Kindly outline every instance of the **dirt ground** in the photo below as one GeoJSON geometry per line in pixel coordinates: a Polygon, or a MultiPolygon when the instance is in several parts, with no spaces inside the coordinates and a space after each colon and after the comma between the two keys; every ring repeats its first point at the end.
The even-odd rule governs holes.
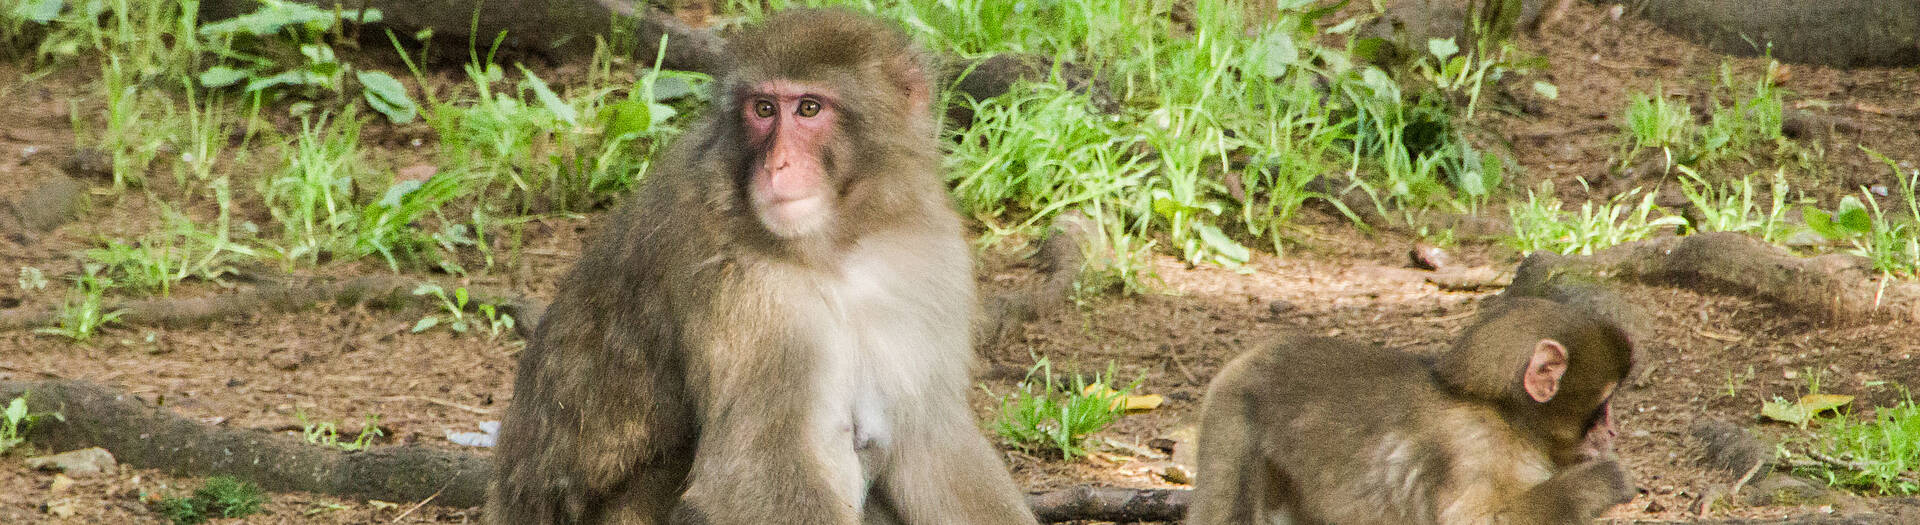
{"type": "MultiPolygon", "coordinates": [[[[1206,381],[1230,357],[1291,334],[1330,335],[1425,351],[1440,348],[1492,292],[1442,292],[1406,261],[1413,238],[1393,233],[1364,233],[1319,210],[1303,214],[1286,254],[1258,256],[1246,273],[1211,266],[1189,267],[1165,256],[1154,261],[1162,293],[1128,297],[1110,295],[1044,314],[1004,345],[986,350],[975,405],[983,418],[1036,356],[1048,356],[1062,369],[1091,373],[1115,364],[1123,378],[1142,377],[1140,391],[1167,397],[1159,409],[1126,417],[1096,440],[1113,442],[1089,460],[1070,463],[1006,451],[1017,480],[1033,491],[1085,484],[1180,488],[1162,477],[1167,461],[1146,445],[1157,438],[1188,440],[1206,381]]],[[[408,332],[423,312],[328,306],[307,312],[257,315],[190,329],[114,328],[87,345],[21,331],[0,333],[0,380],[81,379],[103,383],[208,423],[297,434],[296,413],[355,426],[362,416],[377,413],[392,442],[458,448],[444,436],[499,417],[512,395],[510,379],[520,344],[514,339],[408,332]]],[[[1919,519],[1912,499],[1844,497],[1793,505],[1752,506],[1734,500],[1696,513],[1696,502],[1727,487],[1734,477],[1702,467],[1685,431],[1698,418],[1718,418],[1781,437],[1792,430],[1756,422],[1762,401],[1803,393],[1810,374],[1819,374],[1825,392],[1857,395],[1861,406],[1892,403],[1902,389],[1920,388],[1920,339],[1911,320],[1841,325],[1819,323],[1755,300],[1678,288],[1631,285],[1618,290],[1653,316],[1636,380],[1616,396],[1620,454],[1643,493],[1606,516],[1622,522],[1780,516],[1877,510],[1919,519]]],[[[1632,92],[1704,93],[1713,87],[1723,58],[1631,18],[1615,21],[1601,7],[1577,4],[1565,21],[1523,44],[1553,64],[1543,75],[1559,87],[1559,99],[1539,102],[1538,114],[1495,116],[1484,121],[1526,170],[1513,185],[1553,179],[1566,198],[1586,198],[1575,178],[1600,179],[1619,151],[1621,114],[1632,92]]],[[[1786,167],[1791,182],[1823,199],[1866,184],[1894,185],[1888,168],[1860,152],[1858,144],[1910,163],[1920,162],[1920,69],[1837,70],[1793,64],[1783,82],[1789,106],[1836,118],[1842,130],[1799,142],[1815,155],[1810,165],[1786,167]]],[[[179,496],[201,481],[130,468],[54,491],[52,474],[28,470],[17,453],[0,458],[0,523],[163,523],[141,500],[144,494],[179,496]]],[[[0,64],[0,198],[23,195],[55,174],[74,148],[67,99],[84,91],[85,78],[64,74],[32,79],[18,64],[0,64]]],[[[30,266],[63,275],[92,240],[140,230],[156,214],[143,199],[96,191],[87,217],[26,243],[0,238],[0,277],[30,266]]],[[[477,511],[415,502],[369,502],[306,494],[274,494],[266,512],[235,523],[468,522],[477,511]]],[[[519,268],[467,284],[508,287],[543,299],[578,253],[588,218],[548,219],[532,224],[519,268]]],[[[1023,286],[1036,278],[1007,248],[984,254],[979,275],[984,295],[1023,286]]],[[[1499,246],[1451,246],[1456,265],[1511,269],[1520,255],[1499,246]]],[[[57,303],[61,294],[24,291],[0,284],[0,308],[39,308],[57,303]]],[[[220,292],[215,284],[187,283],[172,292],[178,298],[220,292]]],[[[1763,59],[1733,59],[1734,70],[1751,78],[1766,70],[1763,59]]],[[[342,275],[387,271],[371,261],[324,270],[342,275]]]]}

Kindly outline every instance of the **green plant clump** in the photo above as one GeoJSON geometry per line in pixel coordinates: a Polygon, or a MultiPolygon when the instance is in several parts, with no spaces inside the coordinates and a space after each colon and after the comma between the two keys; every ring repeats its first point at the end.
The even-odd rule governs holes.
{"type": "Polygon", "coordinates": [[[1106,388],[1113,375],[1111,368],[1106,374],[1096,374],[1091,380],[1075,374],[1069,383],[1053,373],[1048,359],[1042,358],[1033,366],[1015,391],[1001,398],[1001,408],[993,424],[996,433],[1013,446],[1028,451],[1053,450],[1070,460],[1087,454],[1084,444],[1088,436],[1105,428],[1117,420],[1123,413],[1119,403],[1134,387],[1130,386],[1116,391],[1106,388]]]}
{"type": "Polygon", "coordinates": [[[254,483],[243,481],[227,476],[217,476],[208,479],[204,485],[189,497],[177,497],[162,499],[155,504],[155,510],[175,524],[186,525],[201,523],[213,518],[235,518],[251,515],[259,511],[267,499],[262,490],[254,483]]]}
{"type": "Polygon", "coordinates": [[[1801,468],[1833,485],[1889,495],[1905,495],[1920,494],[1920,408],[1910,396],[1895,406],[1876,408],[1872,420],[1859,421],[1845,413],[1818,420],[1818,429],[1809,440],[1808,447],[1831,460],[1814,463],[1801,468]]]}

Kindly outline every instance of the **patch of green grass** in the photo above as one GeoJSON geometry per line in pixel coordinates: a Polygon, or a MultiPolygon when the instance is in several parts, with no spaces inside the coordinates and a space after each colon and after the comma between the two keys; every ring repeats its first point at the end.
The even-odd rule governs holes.
{"type": "Polygon", "coordinates": [[[1778,64],[1770,64],[1768,71],[1749,86],[1743,86],[1736,78],[1729,63],[1722,63],[1720,85],[1712,99],[1711,118],[1705,126],[1696,123],[1691,107],[1685,103],[1670,99],[1656,86],[1654,96],[1635,93],[1628,108],[1626,121],[1627,147],[1622,163],[1631,163],[1642,153],[1651,150],[1658,151],[1666,168],[1707,165],[1729,158],[1746,158],[1755,146],[1770,142],[1784,148],[1788,145],[1783,134],[1784,112],[1783,94],[1770,80],[1778,64]]]}
{"type": "Polygon", "coordinates": [[[1828,211],[1809,205],[1802,209],[1808,228],[1830,239],[1847,241],[1851,246],[1850,252],[1868,258],[1876,269],[1887,275],[1908,278],[1920,277],[1920,198],[1913,193],[1920,188],[1920,169],[1903,174],[1898,162],[1862,146],[1864,151],[1887,164],[1893,172],[1898,188],[1895,200],[1906,207],[1904,216],[1890,210],[1883,210],[1873,191],[1862,187],[1862,198],[1846,195],[1834,210],[1828,211]]]}
{"type": "Polygon", "coordinates": [[[104,292],[114,285],[110,278],[98,275],[99,265],[85,265],[85,273],[71,277],[75,284],[71,297],[61,304],[56,320],[56,326],[36,329],[36,333],[64,336],[74,341],[84,342],[92,338],[100,328],[109,323],[115,322],[122,314],[118,311],[106,311],[104,305],[104,292]]]}
{"type": "Polygon", "coordinates": [[[473,305],[476,315],[468,313],[469,297],[467,288],[457,287],[450,293],[440,286],[432,284],[422,284],[413,291],[413,295],[431,295],[439,299],[441,308],[439,312],[422,317],[410,330],[414,333],[420,333],[442,325],[456,333],[465,334],[470,330],[477,331],[484,329],[489,339],[497,337],[504,332],[512,332],[516,323],[512,316],[498,311],[497,306],[489,303],[481,303],[473,305]]]}
{"type": "Polygon", "coordinates": [[[176,497],[159,500],[155,505],[155,510],[173,523],[180,525],[198,524],[214,518],[236,518],[248,516],[258,512],[268,499],[256,484],[227,476],[216,476],[209,479],[189,497],[176,497]]]}
{"type": "Polygon", "coordinates": [[[1691,144],[1693,123],[1691,108],[1683,103],[1672,101],[1656,86],[1657,97],[1636,93],[1631,97],[1626,118],[1631,150],[1625,157],[1629,161],[1644,150],[1657,150],[1664,158],[1664,166],[1670,168],[1681,161],[1676,155],[1683,155],[1685,151],[1675,151],[1691,144]]]}
{"type": "Polygon", "coordinates": [[[1697,213],[1697,219],[1689,222],[1690,229],[1701,232],[1733,232],[1752,233],[1769,243],[1779,243],[1791,232],[1784,218],[1785,213],[1790,209],[1786,203],[1789,187],[1782,170],[1776,170],[1768,187],[1764,192],[1757,187],[1751,176],[1742,177],[1739,181],[1717,184],[1709,181],[1690,168],[1682,166],[1677,168],[1682,174],[1679,181],[1682,192],[1697,213]]]}
{"type": "Polygon", "coordinates": [[[1583,202],[1577,211],[1567,211],[1554,195],[1551,182],[1541,184],[1538,192],[1530,190],[1526,203],[1515,205],[1510,211],[1514,236],[1508,240],[1509,244],[1523,253],[1544,250],[1564,254],[1590,255],[1597,250],[1648,237],[1662,228],[1684,226],[1684,218],[1667,214],[1654,205],[1656,192],[1641,193],[1638,189],[1624,193],[1604,203],[1583,202]]]}
{"type": "Polygon", "coordinates": [[[296,411],[295,418],[302,426],[302,436],[305,441],[312,444],[335,448],[349,452],[365,450],[370,446],[373,440],[385,435],[378,425],[379,415],[367,415],[360,430],[351,440],[343,441],[338,422],[332,421],[311,421],[303,411],[296,411]]]}
{"type": "Polygon", "coordinates": [[[289,153],[278,173],[264,180],[260,193],[273,218],[282,226],[280,256],[288,262],[301,261],[310,264],[317,262],[320,255],[337,249],[356,221],[355,208],[350,201],[356,177],[363,168],[359,146],[360,121],[352,116],[336,118],[323,115],[317,118],[302,118],[301,130],[288,147],[289,153]]]}
{"type": "Polygon", "coordinates": [[[48,416],[64,422],[64,416],[57,412],[51,413],[29,413],[27,405],[28,393],[23,392],[20,396],[15,397],[8,402],[4,411],[0,411],[0,456],[25,442],[25,433],[38,421],[48,416]]]}
{"type": "Polygon", "coordinates": [[[1920,406],[1909,396],[1892,407],[1875,407],[1871,419],[1859,420],[1851,414],[1842,413],[1816,420],[1816,429],[1802,443],[1809,450],[1824,457],[1820,461],[1799,464],[1797,470],[1811,474],[1831,484],[1878,494],[1909,495],[1920,493],[1920,406]]]}
{"type": "Polygon", "coordinates": [[[1087,378],[1075,374],[1070,381],[1055,375],[1047,358],[1041,358],[1029,371],[1026,378],[1009,395],[999,396],[1001,407],[992,425],[996,433],[1013,446],[1028,451],[1052,450],[1069,460],[1086,455],[1085,441],[1089,435],[1106,428],[1123,414],[1117,403],[1132,391],[1132,385],[1112,392],[1107,386],[1113,378],[1113,370],[1087,378]]]}

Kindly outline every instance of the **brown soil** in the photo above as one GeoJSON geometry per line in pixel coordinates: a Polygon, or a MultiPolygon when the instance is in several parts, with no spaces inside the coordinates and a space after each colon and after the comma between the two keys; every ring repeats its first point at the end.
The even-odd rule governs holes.
{"type": "MultiPolygon", "coordinates": [[[[458,448],[444,436],[499,417],[506,402],[519,341],[407,330],[424,312],[325,307],[301,313],[258,315],[197,328],[115,328],[86,345],[20,331],[0,334],[0,379],[74,378],[104,383],[213,424],[284,432],[298,428],[297,413],[354,427],[363,415],[378,414],[391,442],[458,448]]],[[[1428,352],[1444,344],[1490,292],[1440,291],[1405,262],[1412,237],[1359,232],[1335,218],[1309,210],[1284,256],[1258,256],[1247,274],[1210,266],[1190,267],[1163,256],[1153,261],[1163,292],[1135,297],[1105,296],[1041,316],[1018,336],[984,354],[984,391],[1007,393],[1035,356],[1048,356],[1062,369],[1091,373],[1115,364],[1122,378],[1142,377],[1140,391],[1168,397],[1160,409],[1126,417],[1098,438],[1133,445],[1189,433],[1206,381],[1228,358],[1290,334],[1333,335],[1428,352]]],[[[1752,426],[1775,438],[1791,431],[1753,422],[1763,400],[1798,395],[1817,374],[1825,392],[1859,395],[1858,406],[1892,403],[1906,389],[1920,388],[1920,339],[1911,320],[1828,326],[1753,300],[1674,288],[1628,285],[1620,291],[1654,317],[1639,380],[1615,399],[1623,431],[1618,448],[1643,494],[1607,515],[1619,520],[1689,520],[1695,500],[1732,483],[1728,475],[1703,468],[1684,436],[1689,422],[1707,416],[1752,426]]],[[[1564,20],[1524,45],[1553,63],[1542,75],[1559,86],[1559,99],[1539,102],[1540,113],[1517,116],[1492,112],[1484,122],[1525,168],[1516,189],[1550,178],[1567,198],[1586,198],[1575,178],[1602,179],[1619,152],[1621,112],[1633,92],[1707,93],[1724,59],[1748,79],[1764,72],[1763,59],[1726,59],[1633,19],[1611,20],[1602,7],[1577,4],[1564,20]]],[[[1790,67],[1788,105],[1847,120],[1854,130],[1799,143],[1811,161],[1786,167],[1789,180],[1826,204],[1863,184],[1892,184],[1889,169],[1860,152],[1861,144],[1911,164],[1920,150],[1920,70],[1790,67]]],[[[143,494],[169,496],[187,493],[201,481],[130,468],[52,492],[53,475],[27,470],[16,453],[0,458],[0,523],[147,523],[164,521],[140,502],[143,494]],[[70,518],[48,513],[51,507],[72,509],[70,518]]],[[[33,79],[17,63],[0,65],[0,199],[19,196],[59,173],[59,165],[74,149],[66,101],[87,92],[87,79],[67,72],[33,79]]],[[[41,267],[51,277],[71,272],[77,253],[95,239],[143,231],[156,214],[145,199],[96,191],[87,217],[23,245],[0,237],[0,307],[45,307],[61,299],[58,291],[23,291],[10,283],[20,267],[41,267]]],[[[1164,462],[1130,447],[1105,446],[1091,459],[1072,463],[1007,451],[1017,479],[1030,491],[1094,483],[1134,487],[1182,487],[1161,478],[1164,462]]],[[[276,494],[257,523],[359,523],[472,521],[475,511],[413,502],[378,503],[304,494],[276,494]]],[[[542,220],[526,237],[526,262],[504,276],[473,282],[547,297],[558,275],[576,258],[588,218],[542,220]]],[[[1035,274],[997,248],[984,257],[980,278],[985,294],[1031,283],[1035,274]]],[[[1720,506],[1711,517],[1761,517],[1882,508],[1884,500],[1846,499],[1837,508],[1720,506]]],[[[1451,247],[1457,265],[1511,268],[1519,256],[1498,246],[1451,247]]],[[[214,283],[188,283],[172,293],[189,297],[221,291],[214,283]]],[[[341,275],[385,271],[379,263],[330,266],[341,275]]],[[[974,400],[983,419],[992,411],[993,397],[978,391],[974,400]]],[[[1757,168],[1728,167],[1735,176],[1757,168]]]]}

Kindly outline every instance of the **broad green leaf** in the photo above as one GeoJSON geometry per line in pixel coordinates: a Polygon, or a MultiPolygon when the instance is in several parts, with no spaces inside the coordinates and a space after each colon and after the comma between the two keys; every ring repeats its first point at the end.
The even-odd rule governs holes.
{"type": "Polygon", "coordinates": [[[1452,38],[1433,38],[1428,41],[1428,48],[1430,53],[1443,62],[1459,52],[1459,48],[1452,38]]]}
{"type": "Polygon", "coordinates": [[[1385,39],[1376,37],[1356,38],[1350,48],[1350,52],[1353,56],[1367,62],[1379,62],[1384,59],[1385,51],[1390,47],[1385,39]]]}
{"type": "Polygon", "coordinates": [[[316,85],[321,81],[310,72],[299,70],[292,70],[264,78],[255,78],[246,85],[245,90],[249,92],[258,91],[283,85],[298,86],[316,85]]]}
{"type": "Polygon", "coordinates": [[[1853,400],[1855,396],[1832,394],[1809,394],[1799,399],[1799,404],[1816,415],[1822,412],[1839,408],[1848,404],[1853,400]]]}
{"type": "Polygon", "coordinates": [[[199,74],[199,82],[203,87],[214,88],[230,86],[250,77],[250,72],[224,66],[214,66],[199,74]]]}
{"type": "Polygon", "coordinates": [[[10,423],[17,424],[25,419],[27,415],[27,409],[25,396],[21,396],[15,398],[10,401],[6,410],[5,415],[6,421],[10,423]]]}
{"type": "Polygon", "coordinates": [[[1288,68],[1299,61],[1299,51],[1290,33],[1279,31],[1270,31],[1262,36],[1258,46],[1262,59],[1262,73],[1269,78],[1280,78],[1286,73],[1288,68]]]}
{"type": "Polygon", "coordinates": [[[44,25],[58,17],[64,6],[64,0],[27,0],[15,6],[13,13],[16,17],[44,25]]]}
{"type": "Polygon", "coordinates": [[[401,123],[411,122],[417,114],[418,109],[401,83],[389,74],[379,71],[358,71],[355,76],[362,85],[364,95],[369,105],[389,118],[390,122],[401,123]]]}
{"type": "MultiPolygon", "coordinates": [[[[376,205],[388,208],[395,208],[399,207],[404,197],[422,186],[425,182],[418,180],[406,180],[394,184],[386,191],[376,205]]],[[[423,289],[416,289],[415,295],[422,293],[423,289]]]]}
{"type": "Polygon", "coordinates": [[[1537,93],[1551,100],[1557,100],[1558,96],[1558,89],[1555,84],[1542,80],[1537,80],[1532,83],[1532,89],[1537,93]]]}
{"type": "Polygon", "coordinates": [[[411,333],[420,333],[432,328],[437,325],[440,321],[437,316],[430,316],[421,318],[411,329],[411,333]]]}
{"type": "Polygon", "coordinates": [[[1841,231],[1834,223],[1830,213],[1807,204],[1802,210],[1804,220],[1809,229],[1822,236],[1831,240],[1838,240],[1847,237],[1846,233],[1841,231]]]}
{"type": "Polygon", "coordinates": [[[1803,427],[1817,415],[1822,412],[1839,408],[1848,404],[1853,400],[1854,396],[1827,394],[1809,394],[1792,403],[1779,398],[1764,403],[1761,412],[1762,417],[1792,424],[1803,427]]]}
{"type": "Polygon", "coordinates": [[[653,118],[654,108],[672,108],[640,99],[629,99],[610,105],[607,109],[605,120],[605,136],[623,139],[629,139],[645,135],[660,119],[653,118]]]}
{"type": "Polygon", "coordinates": [[[256,36],[270,36],[287,27],[296,25],[310,27],[319,24],[318,30],[330,28],[335,18],[332,11],[320,9],[306,4],[276,1],[269,1],[255,11],[235,17],[201,26],[200,34],[207,36],[220,36],[244,32],[256,36]]]}
{"type": "Polygon", "coordinates": [[[698,96],[700,91],[691,80],[683,76],[662,74],[655,78],[651,86],[652,97],[656,101],[668,101],[691,96],[698,96]]]}
{"type": "Polygon", "coordinates": [[[1250,249],[1232,239],[1219,229],[1211,224],[1196,221],[1192,226],[1195,231],[1199,233],[1200,237],[1211,250],[1227,258],[1236,263],[1243,263],[1249,260],[1251,256],[1250,249]]]}
{"type": "Polygon", "coordinates": [[[1843,198],[1834,219],[1838,226],[1849,233],[1858,234],[1867,234],[1873,231],[1872,219],[1867,209],[1858,198],[1850,195],[1843,198]]]}

